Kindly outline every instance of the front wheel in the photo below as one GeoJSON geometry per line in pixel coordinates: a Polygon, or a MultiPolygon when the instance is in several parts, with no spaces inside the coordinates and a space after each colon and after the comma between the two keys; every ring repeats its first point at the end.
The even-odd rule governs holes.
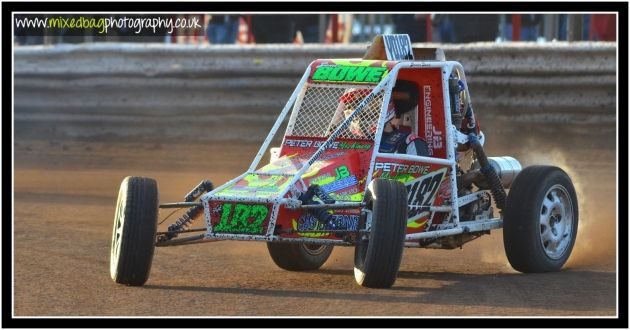
{"type": "Polygon", "coordinates": [[[291,271],[303,271],[319,269],[327,260],[331,254],[334,246],[332,245],[308,244],[302,243],[298,244],[292,243],[281,243],[271,242],[267,244],[270,255],[276,265],[283,269],[291,271]]]}
{"type": "Polygon", "coordinates": [[[158,190],[156,181],[150,178],[134,177],[127,177],[122,182],[119,191],[113,231],[110,258],[110,275],[116,283],[140,286],[144,284],[148,279],[153,257],[157,227],[158,203],[158,190]]]}
{"type": "Polygon", "coordinates": [[[524,169],[516,178],[512,185],[508,195],[504,212],[504,229],[503,233],[504,247],[509,261],[513,268],[521,272],[530,273],[559,271],[570,256],[576,239],[578,222],[578,204],[575,189],[569,176],[560,168],[551,166],[532,166],[524,169]]]}
{"type": "Polygon", "coordinates": [[[374,288],[387,288],[392,286],[396,279],[402,257],[406,232],[407,210],[407,191],[403,183],[393,180],[375,179],[370,183],[368,192],[366,194],[366,204],[369,210],[371,206],[371,225],[368,237],[360,242],[355,248],[354,267],[355,280],[362,286],[374,288]]]}

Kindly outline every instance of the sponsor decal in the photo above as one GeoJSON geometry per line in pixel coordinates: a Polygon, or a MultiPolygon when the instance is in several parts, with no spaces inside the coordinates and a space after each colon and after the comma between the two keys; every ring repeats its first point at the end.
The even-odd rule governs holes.
{"type": "MultiPolygon", "coordinates": [[[[353,142],[335,141],[330,144],[329,149],[356,150],[368,150],[373,146],[369,143],[353,142]]],[[[324,141],[300,140],[292,139],[288,139],[285,141],[285,145],[290,147],[307,148],[319,148],[326,142],[324,141]]]]}
{"type": "Polygon", "coordinates": [[[359,191],[358,193],[356,189],[350,189],[350,191],[347,191],[339,193],[329,193],[329,196],[333,199],[339,201],[361,202],[363,199],[363,193],[359,191]]]}
{"type": "Polygon", "coordinates": [[[349,170],[348,170],[347,166],[343,165],[335,169],[335,173],[336,175],[335,179],[338,180],[348,177],[350,174],[349,170]]]}
{"type": "Polygon", "coordinates": [[[294,230],[298,231],[297,235],[304,237],[309,237],[313,238],[318,237],[323,237],[331,234],[325,230],[348,230],[353,231],[357,230],[357,226],[359,221],[359,215],[349,215],[345,214],[339,215],[331,215],[331,223],[324,225],[313,216],[311,214],[305,213],[298,218],[298,220],[292,219],[292,226],[294,230]],[[299,231],[312,231],[314,230],[322,230],[322,232],[299,233],[299,231]]]}
{"type": "Polygon", "coordinates": [[[381,173],[376,176],[385,179],[389,179],[399,181],[404,183],[410,181],[414,179],[419,175],[425,174],[429,172],[430,166],[428,165],[411,165],[403,164],[392,162],[375,162],[375,173],[381,173]]]}
{"type": "Polygon", "coordinates": [[[391,162],[376,162],[374,170],[376,171],[381,170],[384,172],[387,172],[399,174],[426,174],[429,169],[429,165],[410,165],[402,164],[391,162]]]}
{"type": "Polygon", "coordinates": [[[231,233],[254,234],[263,234],[263,224],[269,214],[269,206],[265,205],[230,203],[225,203],[213,209],[213,215],[221,216],[218,224],[214,226],[213,231],[217,233],[231,233]]]}
{"type": "Polygon", "coordinates": [[[356,176],[352,175],[325,185],[321,187],[324,191],[326,193],[328,193],[338,191],[358,184],[358,182],[356,178],[356,176]]]}
{"type": "Polygon", "coordinates": [[[439,149],[443,148],[442,132],[434,127],[432,121],[432,108],[431,95],[432,91],[430,85],[426,85],[422,87],[424,92],[423,97],[424,106],[425,124],[425,138],[427,142],[433,148],[429,148],[429,153],[432,157],[433,153],[433,149],[439,149]]]}
{"type": "Polygon", "coordinates": [[[412,51],[412,46],[409,35],[405,34],[393,34],[389,35],[383,35],[384,44],[385,44],[386,53],[388,60],[413,60],[414,58],[412,51]]]}
{"type": "Polygon", "coordinates": [[[373,146],[369,143],[364,143],[354,142],[350,143],[341,141],[338,145],[337,148],[333,147],[333,149],[344,149],[363,150],[368,150],[373,146]]]}
{"type": "Polygon", "coordinates": [[[312,81],[337,82],[366,83],[378,83],[387,75],[388,71],[387,67],[354,66],[336,65],[333,66],[329,65],[320,65],[315,71],[312,76],[312,81]]]}
{"type": "Polygon", "coordinates": [[[312,147],[314,141],[310,140],[299,140],[287,139],[284,144],[291,147],[308,148],[312,147]]]}
{"type": "MultiPolygon", "coordinates": [[[[413,206],[422,206],[429,207],[433,205],[439,188],[444,178],[447,171],[446,167],[427,174],[405,184],[408,191],[408,205],[413,206]]],[[[426,220],[419,224],[414,221],[428,216],[430,212],[416,207],[410,207],[408,213],[408,226],[415,227],[419,227],[428,221],[426,220]]]]}

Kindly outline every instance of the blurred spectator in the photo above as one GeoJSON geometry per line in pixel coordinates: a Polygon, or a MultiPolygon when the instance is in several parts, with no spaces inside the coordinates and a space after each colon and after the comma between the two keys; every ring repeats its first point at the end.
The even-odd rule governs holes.
{"type": "Polygon", "coordinates": [[[591,40],[592,38],[591,34],[590,36],[590,32],[591,16],[593,15],[582,15],[583,19],[583,24],[582,39],[585,40],[591,40]]]}
{"type": "Polygon", "coordinates": [[[539,35],[539,26],[542,21],[542,15],[538,14],[528,14],[524,15],[521,15],[521,40],[532,41],[536,41],[539,35]]]}
{"type": "Polygon", "coordinates": [[[412,42],[427,42],[426,19],[427,14],[392,14],[392,20],[394,25],[395,33],[400,34],[408,34],[412,42]]]}
{"type": "Polygon", "coordinates": [[[445,14],[431,14],[431,21],[434,28],[434,36],[435,36],[433,41],[437,42],[450,43],[455,43],[456,39],[454,27],[452,22],[450,18],[451,15],[445,14]]]}
{"type": "Polygon", "coordinates": [[[465,43],[483,41],[495,41],[497,35],[499,23],[499,15],[493,14],[452,14],[450,17],[458,43],[465,43]]]}
{"type": "MultiPolygon", "coordinates": [[[[295,29],[301,32],[304,43],[315,43],[319,42],[319,15],[294,15],[293,17],[295,24],[295,29]]],[[[325,21],[327,27],[328,18],[325,21]]]]}
{"type": "MultiPolygon", "coordinates": [[[[521,19],[521,26],[520,41],[536,41],[539,35],[539,26],[542,20],[542,15],[538,14],[523,14],[525,15],[520,15],[521,19]]],[[[508,14],[506,18],[506,22],[503,29],[502,38],[505,40],[512,40],[513,29],[512,20],[513,14],[508,14]]]]}
{"type": "Polygon", "coordinates": [[[211,44],[234,44],[238,35],[239,22],[241,15],[211,15],[208,23],[207,32],[208,39],[211,44]]]}
{"type": "Polygon", "coordinates": [[[558,30],[557,32],[558,38],[556,39],[561,40],[567,40],[567,33],[568,15],[566,14],[559,14],[558,17],[558,30]]]}
{"type": "Polygon", "coordinates": [[[251,28],[256,43],[292,43],[295,35],[295,25],[291,15],[276,15],[258,14],[251,16],[251,28]]]}
{"type": "Polygon", "coordinates": [[[592,14],[591,17],[590,22],[592,34],[592,40],[601,41],[616,41],[616,14],[592,14]]]}

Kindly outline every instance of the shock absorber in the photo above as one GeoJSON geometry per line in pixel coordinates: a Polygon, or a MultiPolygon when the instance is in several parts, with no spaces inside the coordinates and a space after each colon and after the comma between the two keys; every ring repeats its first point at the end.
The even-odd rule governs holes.
{"type": "Polygon", "coordinates": [[[168,229],[168,234],[165,236],[169,239],[176,237],[178,232],[187,228],[196,217],[200,214],[203,209],[203,206],[195,206],[191,208],[172,224],[168,226],[167,231],[168,229]]]}
{"type": "MultiPolygon", "coordinates": [[[[162,241],[168,240],[177,237],[179,231],[185,230],[192,222],[200,214],[203,209],[203,206],[194,206],[185,213],[180,217],[172,224],[167,227],[168,233],[164,236],[159,238],[162,241]]],[[[202,194],[213,190],[213,185],[211,181],[207,180],[203,180],[190,192],[184,197],[184,202],[192,202],[199,198],[202,194]]]]}
{"type": "Polygon", "coordinates": [[[484,150],[475,133],[469,133],[468,139],[473,150],[479,162],[481,168],[480,169],[481,173],[485,176],[496,205],[499,209],[503,209],[505,204],[506,196],[505,190],[503,189],[499,176],[490,164],[484,150]]]}

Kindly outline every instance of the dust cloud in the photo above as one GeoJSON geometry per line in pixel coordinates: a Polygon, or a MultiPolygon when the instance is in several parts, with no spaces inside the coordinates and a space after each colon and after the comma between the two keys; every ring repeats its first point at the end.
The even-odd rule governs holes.
{"type": "MultiPolygon", "coordinates": [[[[571,255],[565,267],[577,267],[584,268],[614,265],[616,253],[617,232],[615,191],[617,187],[613,187],[593,171],[578,170],[580,163],[567,151],[554,148],[547,151],[529,151],[523,157],[522,161],[523,166],[536,164],[541,165],[552,165],[562,168],[570,177],[574,185],[578,201],[579,217],[577,238],[571,255]],[[608,191],[608,194],[602,194],[601,191],[608,191]]],[[[594,153],[591,157],[598,157],[594,153]]]]}

